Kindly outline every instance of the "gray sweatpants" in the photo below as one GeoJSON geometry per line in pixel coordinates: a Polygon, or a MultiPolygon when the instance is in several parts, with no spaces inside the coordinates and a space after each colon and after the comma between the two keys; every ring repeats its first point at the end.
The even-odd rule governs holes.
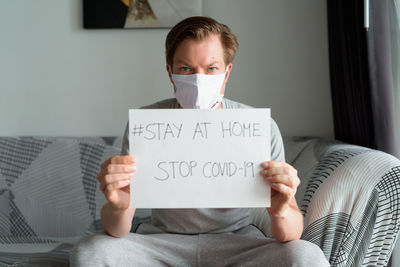
{"type": "Polygon", "coordinates": [[[146,224],[144,229],[140,229],[141,234],[135,233],[129,233],[126,237],[116,238],[103,234],[92,235],[84,238],[74,247],[70,258],[71,266],[275,266],[321,266],[330,266],[319,247],[307,241],[299,240],[281,243],[266,237],[256,226],[250,225],[233,232],[213,234],[197,234],[193,235],[164,233],[146,224]]]}

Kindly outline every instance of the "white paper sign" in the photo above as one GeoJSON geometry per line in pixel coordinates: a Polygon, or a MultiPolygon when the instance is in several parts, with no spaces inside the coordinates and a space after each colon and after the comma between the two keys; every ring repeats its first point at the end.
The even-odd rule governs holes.
{"type": "Polygon", "coordinates": [[[270,207],[270,188],[260,175],[261,163],[270,159],[270,109],[229,109],[207,110],[185,109],[131,109],[129,113],[129,127],[130,153],[136,157],[136,172],[131,183],[131,206],[138,208],[222,208],[245,207],[270,207]]]}

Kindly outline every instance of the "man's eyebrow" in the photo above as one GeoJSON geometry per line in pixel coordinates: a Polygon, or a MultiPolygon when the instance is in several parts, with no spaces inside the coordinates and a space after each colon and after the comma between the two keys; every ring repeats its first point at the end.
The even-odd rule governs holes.
{"type": "Polygon", "coordinates": [[[218,65],[219,63],[219,61],[215,60],[211,62],[207,65],[209,66],[214,65],[218,65]]]}
{"type": "MultiPolygon", "coordinates": [[[[190,61],[188,61],[184,59],[179,59],[181,60],[175,60],[177,61],[173,63],[177,65],[179,64],[180,65],[190,66],[189,67],[191,66],[190,61]]],[[[218,60],[214,60],[210,62],[208,62],[203,66],[207,66],[208,67],[214,65],[220,65],[220,62],[218,60]]]]}
{"type": "Polygon", "coordinates": [[[176,64],[189,65],[191,65],[187,63],[189,62],[185,60],[178,60],[174,63],[176,64]]]}

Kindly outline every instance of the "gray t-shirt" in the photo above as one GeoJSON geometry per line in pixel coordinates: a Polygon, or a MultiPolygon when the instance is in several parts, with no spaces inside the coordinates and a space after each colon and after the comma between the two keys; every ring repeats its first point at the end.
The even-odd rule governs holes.
{"type": "MultiPolygon", "coordinates": [[[[251,213],[252,209],[248,208],[215,208],[211,209],[152,209],[152,224],[157,227],[166,232],[187,234],[212,233],[228,232],[237,230],[251,223],[251,213]]],[[[281,161],[285,161],[283,142],[278,126],[272,118],[271,121],[271,160],[281,161]]],[[[145,109],[169,109],[180,108],[179,104],[175,98],[171,98],[143,107],[145,109]]],[[[226,99],[222,100],[222,108],[250,108],[252,107],[226,99]]],[[[121,154],[127,156],[129,153],[128,124],[124,135],[121,154]]]]}

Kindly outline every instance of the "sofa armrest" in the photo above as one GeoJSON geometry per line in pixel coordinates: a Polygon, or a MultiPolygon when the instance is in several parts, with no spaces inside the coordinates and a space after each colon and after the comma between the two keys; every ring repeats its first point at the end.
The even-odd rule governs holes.
{"type": "Polygon", "coordinates": [[[304,215],[304,231],[301,239],[308,240],[320,246],[332,266],[349,266],[386,265],[389,259],[394,246],[399,228],[400,198],[400,161],[394,157],[386,153],[358,146],[345,144],[320,142],[320,144],[314,147],[317,162],[310,176],[303,177],[302,181],[304,188],[299,205],[304,215]]]}

